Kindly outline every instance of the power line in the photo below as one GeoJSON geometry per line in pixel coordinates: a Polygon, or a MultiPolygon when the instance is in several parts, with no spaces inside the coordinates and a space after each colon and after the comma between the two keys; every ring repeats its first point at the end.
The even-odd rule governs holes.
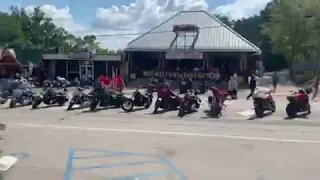
{"type": "MultiPolygon", "coordinates": [[[[136,33],[123,33],[107,34],[100,34],[100,35],[98,34],[93,36],[102,37],[110,37],[125,36],[136,36],[146,34],[160,34],[167,33],[171,33],[174,31],[156,31],[154,32],[150,31],[152,32],[136,33]]],[[[221,25],[217,26],[211,26],[198,28],[201,29],[212,29],[214,28],[225,27],[221,25]]]]}

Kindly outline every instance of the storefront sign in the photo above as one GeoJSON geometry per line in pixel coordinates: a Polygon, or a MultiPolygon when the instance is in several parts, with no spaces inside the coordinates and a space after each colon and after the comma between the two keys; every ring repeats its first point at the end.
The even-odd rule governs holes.
{"type": "Polygon", "coordinates": [[[174,60],[179,59],[201,59],[199,60],[203,59],[203,54],[198,52],[190,51],[167,51],[165,54],[165,58],[168,59],[176,59],[174,60]]]}
{"type": "Polygon", "coordinates": [[[69,53],[69,58],[72,59],[91,59],[91,52],[73,52],[69,53]]]}
{"type": "Polygon", "coordinates": [[[165,78],[184,78],[201,79],[209,78],[211,77],[211,73],[199,72],[166,72],[152,72],[148,71],[150,72],[144,72],[143,75],[145,77],[165,78]]]}

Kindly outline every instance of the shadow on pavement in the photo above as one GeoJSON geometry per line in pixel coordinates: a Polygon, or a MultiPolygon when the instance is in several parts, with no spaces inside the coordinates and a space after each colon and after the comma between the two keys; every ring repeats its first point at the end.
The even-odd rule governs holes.
{"type": "Polygon", "coordinates": [[[36,109],[31,108],[30,110],[44,109],[50,108],[53,107],[62,107],[60,105],[56,104],[52,105],[50,105],[34,108],[36,109]]]}
{"type": "Polygon", "coordinates": [[[293,120],[297,118],[306,119],[308,119],[308,113],[301,113],[303,114],[298,114],[297,116],[293,118],[287,117],[284,118],[284,120],[293,120]]]}
{"type": "Polygon", "coordinates": [[[270,112],[266,112],[266,114],[265,112],[263,117],[259,117],[255,115],[252,116],[247,119],[248,120],[262,119],[266,117],[270,116],[274,113],[270,112]]]}
{"type": "Polygon", "coordinates": [[[128,114],[139,111],[146,110],[146,108],[142,107],[138,107],[140,108],[135,108],[131,111],[128,112],[123,110],[122,111],[118,111],[118,113],[123,113],[128,114]]]}

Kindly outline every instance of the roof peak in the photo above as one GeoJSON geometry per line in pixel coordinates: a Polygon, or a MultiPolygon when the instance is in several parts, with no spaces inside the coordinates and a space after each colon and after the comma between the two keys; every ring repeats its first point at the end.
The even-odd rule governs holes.
{"type": "Polygon", "coordinates": [[[240,46],[251,51],[256,51],[260,52],[261,50],[245,38],[232,29],[222,22],[216,17],[207,11],[201,10],[193,10],[189,11],[181,11],[172,16],[165,21],[156,26],[145,33],[129,42],[126,49],[136,49],[133,47],[142,48],[146,45],[150,48],[150,44],[159,43],[159,45],[153,45],[159,47],[161,49],[168,49],[170,44],[175,40],[174,33],[169,33],[172,31],[172,27],[176,24],[194,24],[199,26],[200,31],[200,40],[194,41],[195,45],[199,48],[204,48],[208,49],[215,48],[220,45],[222,49],[223,48],[228,47],[229,49],[233,49],[237,46],[240,46]],[[221,27],[224,29],[217,31],[212,31],[209,27],[215,28],[216,27],[221,27]],[[223,38],[230,38],[227,40],[222,40],[222,36],[229,36],[223,38]],[[162,29],[157,33],[151,34],[159,29],[162,29]],[[205,19],[204,23],[200,19],[205,19]],[[187,14],[189,13],[195,13],[193,14],[187,14]],[[163,34],[159,32],[165,33],[163,34]]]}

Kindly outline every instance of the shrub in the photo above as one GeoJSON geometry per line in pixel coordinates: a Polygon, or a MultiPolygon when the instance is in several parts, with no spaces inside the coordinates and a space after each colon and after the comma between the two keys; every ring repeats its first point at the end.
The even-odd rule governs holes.
{"type": "Polygon", "coordinates": [[[315,73],[312,71],[306,71],[302,73],[297,73],[296,76],[296,83],[298,84],[302,84],[306,83],[311,80],[312,80],[313,76],[314,78],[315,73]]]}

